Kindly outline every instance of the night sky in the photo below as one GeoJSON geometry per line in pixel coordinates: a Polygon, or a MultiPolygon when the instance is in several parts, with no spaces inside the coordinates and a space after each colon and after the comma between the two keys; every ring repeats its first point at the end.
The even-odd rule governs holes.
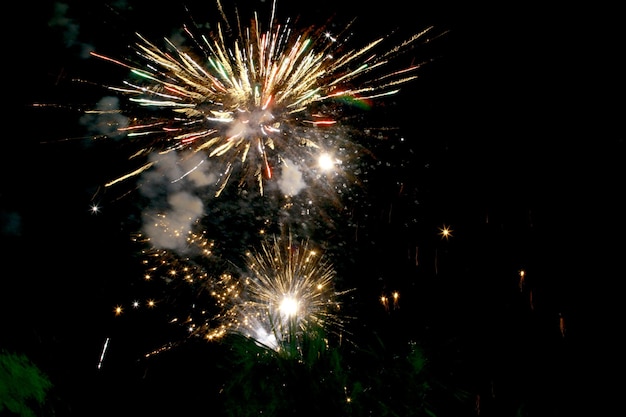
{"type": "MultiPolygon", "coordinates": [[[[279,2],[278,20],[299,16],[303,24],[325,25],[331,16],[334,29],[356,17],[352,33],[359,46],[393,30],[403,39],[432,25],[433,40],[403,54],[398,63],[429,61],[395,96],[379,100],[357,117],[357,126],[382,127],[382,140],[364,139],[375,157],[360,173],[363,186],[347,192],[342,211],[319,200],[329,212],[328,224],[316,218],[306,230],[326,250],[338,273],[338,287],[351,289],[343,307],[354,317],[348,324],[354,346],[348,355],[380,343],[391,359],[403,355],[412,342],[423,347],[431,367],[436,416],[568,416],[583,409],[610,411],[617,362],[612,358],[623,323],[619,319],[619,286],[626,276],[623,265],[625,151],[623,85],[618,64],[623,53],[615,11],[534,7],[526,3],[498,8],[419,2],[410,8],[398,0],[367,4],[354,1],[279,2]],[[386,309],[379,297],[399,291],[399,302],[386,309]],[[446,240],[440,233],[445,226],[453,232],[446,240]]],[[[169,323],[203,298],[184,286],[146,284],[139,245],[131,239],[139,230],[145,204],[132,181],[102,193],[102,184],[128,170],[127,153],[119,143],[86,140],[79,116],[105,94],[98,85],[123,81],[126,71],[83,54],[89,48],[110,56],[124,56],[137,31],[154,37],[168,36],[188,18],[212,22],[219,19],[212,1],[170,2],[157,6],[147,1],[70,1],[61,15],[56,2],[21,2],[5,42],[5,120],[0,207],[3,249],[1,349],[26,355],[53,383],[42,416],[101,416],[119,413],[160,416],[220,415],[224,382],[235,376],[223,365],[230,345],[188,337],[184,326],[169,323]],[[163,299],[156,308],[132,308],[132,300],[163,299]],[[109,343],[101,368],[97,367],[106,339],[109,343]],[[144,355],[164,346],[171,348],[148,358],[144,355]],[[124,314],[115,316],[114,306],[124,305],[124,314]],[[101,205],[99,214],[89,211],[93,203],[101,205]]],[[[251,243],[269,197],[242,197],[226,192],[205,221],[224,257],[235,263],[251,243]]],[[[256,1],[244,11],[257,10],[265,17],[270,3],[256,1]]]]}

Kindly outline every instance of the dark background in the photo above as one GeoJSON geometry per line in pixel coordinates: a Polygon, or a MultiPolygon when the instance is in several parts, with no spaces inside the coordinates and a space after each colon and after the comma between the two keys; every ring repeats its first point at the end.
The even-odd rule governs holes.
{"type": "MultiPolygon", "coordinates": [[[[357,288],[349,303],[358,319],[352,324],[357,342],[377,333],[392,351],[415,339],[424,344],[451,384],[482,398],[482,415],[514,415],[515,407],[526,403],[527,415],[565,416],[585,407],[610,410],[612,357],[620,330],[618,286],[623,279],[624,177],[623,81],[619,65],[622,49],[615,11],[601,8],[548,7],[525,3],[503,6],[406,3],[393,0],[371,4],[347,1],[278,4],[278,19],[299,15],[302,22],[324,24],[331,15],[338,26],[356,16],[355,37],[365,43],[393,30],[409,35],[431,25],[442,36],[409,52],[407,59],[433,59],[398,95],[371,110],[372,117],[395,129],[377,149],[382,164],[373,171],[364,205],[356,207],[359,239],[347,225],[328,245],[345,286],[357,288]],[[386,312],[379,302],[380,295],[400,290],[400,308],[386,312]],[[439,227],[450,225],[454,235],[448,240],[440,239],[439,227]],[[519,289],[519,270],[527,272],[524,288],[519,289]],[[561,317],[566,328],[564,337],[558,324],[561,317]]],[[[130,301],[155,290],[141,285],[142,265],[130,237],[136,230],[139,207],[132,197],[108,198],[97,216],[89,212],[93,196],[126,156],[111,147],[86,146],[79,140],[64,140],[85,134],[76,120],[81,108],[97,101],[101,92],[75,79],[103,82],[120,81],[110,66],[80,56],[83,43],[109,55],[123,54],[135,31],[165,37],[188,16],[180,3],[127,2],[130,8],[110,7],[104,2],[70,2],[64,26],[49,26],[55,3],[23,1],[6,27],[4,65],[5,122],[0,203],[3,230],[2,315],[1,347],[26,354],[54,381],[54,415],[106,415],[123,410],[148,415],[206,415],[223,376],[215,370],[224,346],[186,341],[184,330],[167,323],[173,311],[130,311],[130,301]],[[173,349],[146,361],[144,354],[172,342],[173,349]],[[111,341],[101,370],[96,367],[106,338],[111,341]],[[127,305],[128,314],[115,318],[113,306],[127,305]],[[33,107],[33,103],[60,103],[67,107],[33,107]]],[[[212,2],[189,1],[190,14],[217,21],[212,2]]],[[[256,3],[250,10],[268,10],[268,2],[256,3]]],[[[464,415],[476,415],[476,410],[467,406],[464,415]]],[[[230,239],[238,237],[235,224],[230,239]]]]}

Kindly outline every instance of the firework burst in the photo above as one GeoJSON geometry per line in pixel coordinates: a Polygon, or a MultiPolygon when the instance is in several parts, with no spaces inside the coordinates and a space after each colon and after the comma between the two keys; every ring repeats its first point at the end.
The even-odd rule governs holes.
{"type": "MultiPolygon", "coordinates": [[[[110,90],[128,99],[134,114],[114,131],[114,135],[124,135],[138,146],[132,157],[179,151],[202,152],[217,164],[218,176],[215,195],[219,196],[232,177],[238,177],[239,186],[256,185],[262,195],[266,184],[275,177],[275,168],[280,166],[311,173],[311,182],[325,169],[318,164],[320,158],[330,153],[336,167],[342,161],[333,152],[353,145],[341,128],[346,107],[365,105],[376,98],[397,93],[399,85],[416,78],[415,72],[421,65],[410,65],[400,70],[385,72],[384,68],[394,56],[425,37],[430,28],[416,34],[393,48],[377,52],[386,39],[379,38],[359,48],[351,49],[340,35],[332,36],[325,27],[300,30],[274,20],[274,4],[268,27],[264,29],[255,13],[248,27],[238,22],[238,31],[232,31],[225,15],[214,31],[204,34],[186,25],[183,30],[192,47],[166,39],[163,48],[138,33],[138,41],[132,46],[135,56],[120,60],[93,52],[94,56],[128,68],[131,74],[121,86],[107,86],[110,90]]],[[[108,186],[143,172],[157,162],[153,159],[132,171],[109,182],[108,186]]]]}
{"type": "Polygon", "coordinates": [[[134,240],[146,248],[141,251],[145,271],[144,280],[163,285],[163,298],[154,298],[154,304],[164,308],[168,305],[173,309],[167,313],[169,323],[184,326],[190,337],[199,337],[212,341],[234,334],[249,338],[266,348],[287,356],[298,355],[302,346],[308,338],[322,335],[328,344],[332,338],[340,343],[348,332],[345,327],[350,318],[343,312],[341,297],[352,290],[337,291],[335,283],[336,272],[331,262],[306,239],[295,242],[291,235],[284,238],[274,237],[263,240],[258,251],[250,251],[245,254],[245,264],[243,268],[224,260],[214,251],[215,243],[206,239],[203,235],[191,232],[186,236],[187,250],[183,252],[155,248],[148,237],[138,234],[134,240]],[[189,304],[184,305],[185,293],[189,294],[189,304]]]}
{"type": "Polygon", "coordinates": [[[264,242],[260,251],[247,253],[246,271],[239,276],[224,272],[219,278],[203,281],[204,289],[210,293],[218,310],[217,314],[204,316],[199,323],[187,320],[192,334],[213,341],[229,334],[239,334],[253,339],[261,345],[278,352],[296,353],[306,337],[321,331],[325,334],[334,334],[340,340],[344,331],[344,322],[349,318],[341,314],[341,303],[339,298],[348,291],[335,290],[335,272],[331,263],[316,250],[312,248],[307,240],[296,243],[290,238],[286,241],[276,238],[264,242]]]}

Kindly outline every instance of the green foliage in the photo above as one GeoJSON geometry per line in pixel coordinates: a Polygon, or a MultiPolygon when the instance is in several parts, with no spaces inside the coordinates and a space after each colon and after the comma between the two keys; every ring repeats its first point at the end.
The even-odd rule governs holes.
{"type": "Polygon", "coordinates": [[[345,385],[348,378],[341,356],[336,349],[329,349],[322,331],[312,331],[296,345],[288,343],[277,351],[258,344],[253,340],[242,336],[231,335],[230,355],[223,366],[228,375],[223,390],[224,415],[241,417],[262,415],[275,417],[318,414],[325,415],[349,415],[345,392],[345,385]]]}
{"type": "Polygon", "coordinates": [[[7,352],[3,350],[0,353],[0,412],[9,412],[22,417],[35,417],[45,402],[48,390],[53,386],[46,375],[24,355],[7,352]]]}
{"type": "Polygon", "coordinates": [[[277,351],[258,344],[252,339],[236,335],[231,336],[229,353],[222,366],[227,375],[222,392],[223,414],[232,417],[262,416],[277,417],[300,415],[367,416],[436,417],[436,412],[428,401],[435,385],[430,380],[428,362],[423,349],[417,343],[409,343],[405,352],[389,352],[378,338],[374,347],[362,348],[331,347],[321,331],[307,333],[296,347],[290,344],[277,351]]]}
{"type": "Polygon", "coordinates": [[[435,415],[427,400],[432,391],[427,372],[427,360],[422,348],[417,343],[409,343],[407,352],[390,352],[380,339],[376,339],[377,344],[366,349],[361,349],[357,377],[361,380],[360,385],[367,388],[353,392],[353,411],[355,416],[367,415],[408,417],[431,416],[435,415]]]}

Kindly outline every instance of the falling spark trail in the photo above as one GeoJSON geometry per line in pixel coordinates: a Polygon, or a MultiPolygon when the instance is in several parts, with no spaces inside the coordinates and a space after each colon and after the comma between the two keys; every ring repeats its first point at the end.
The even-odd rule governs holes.
{"type": "Polygon", "coordinates": [[[111,338],[107,337],[104,343],[99,360],[97,367],[100,370],[105,356],[106,351],[107,351],[110,339],[111,338]]]}
{"type": "Polygon", "coordinates": [[[417,245],[415,248],[415,266],[419,266],[419,248],[417,245]]]}
{"type": "Polygon", "coordinates": [[[197,164],[190,170],[184,173],[183,175],[176,179],[171,181],[173,183],[179,182],[181,180],[186,177],[194,171],[198,169],[198,167],[205,161],[203,160],[197,164]]]}

